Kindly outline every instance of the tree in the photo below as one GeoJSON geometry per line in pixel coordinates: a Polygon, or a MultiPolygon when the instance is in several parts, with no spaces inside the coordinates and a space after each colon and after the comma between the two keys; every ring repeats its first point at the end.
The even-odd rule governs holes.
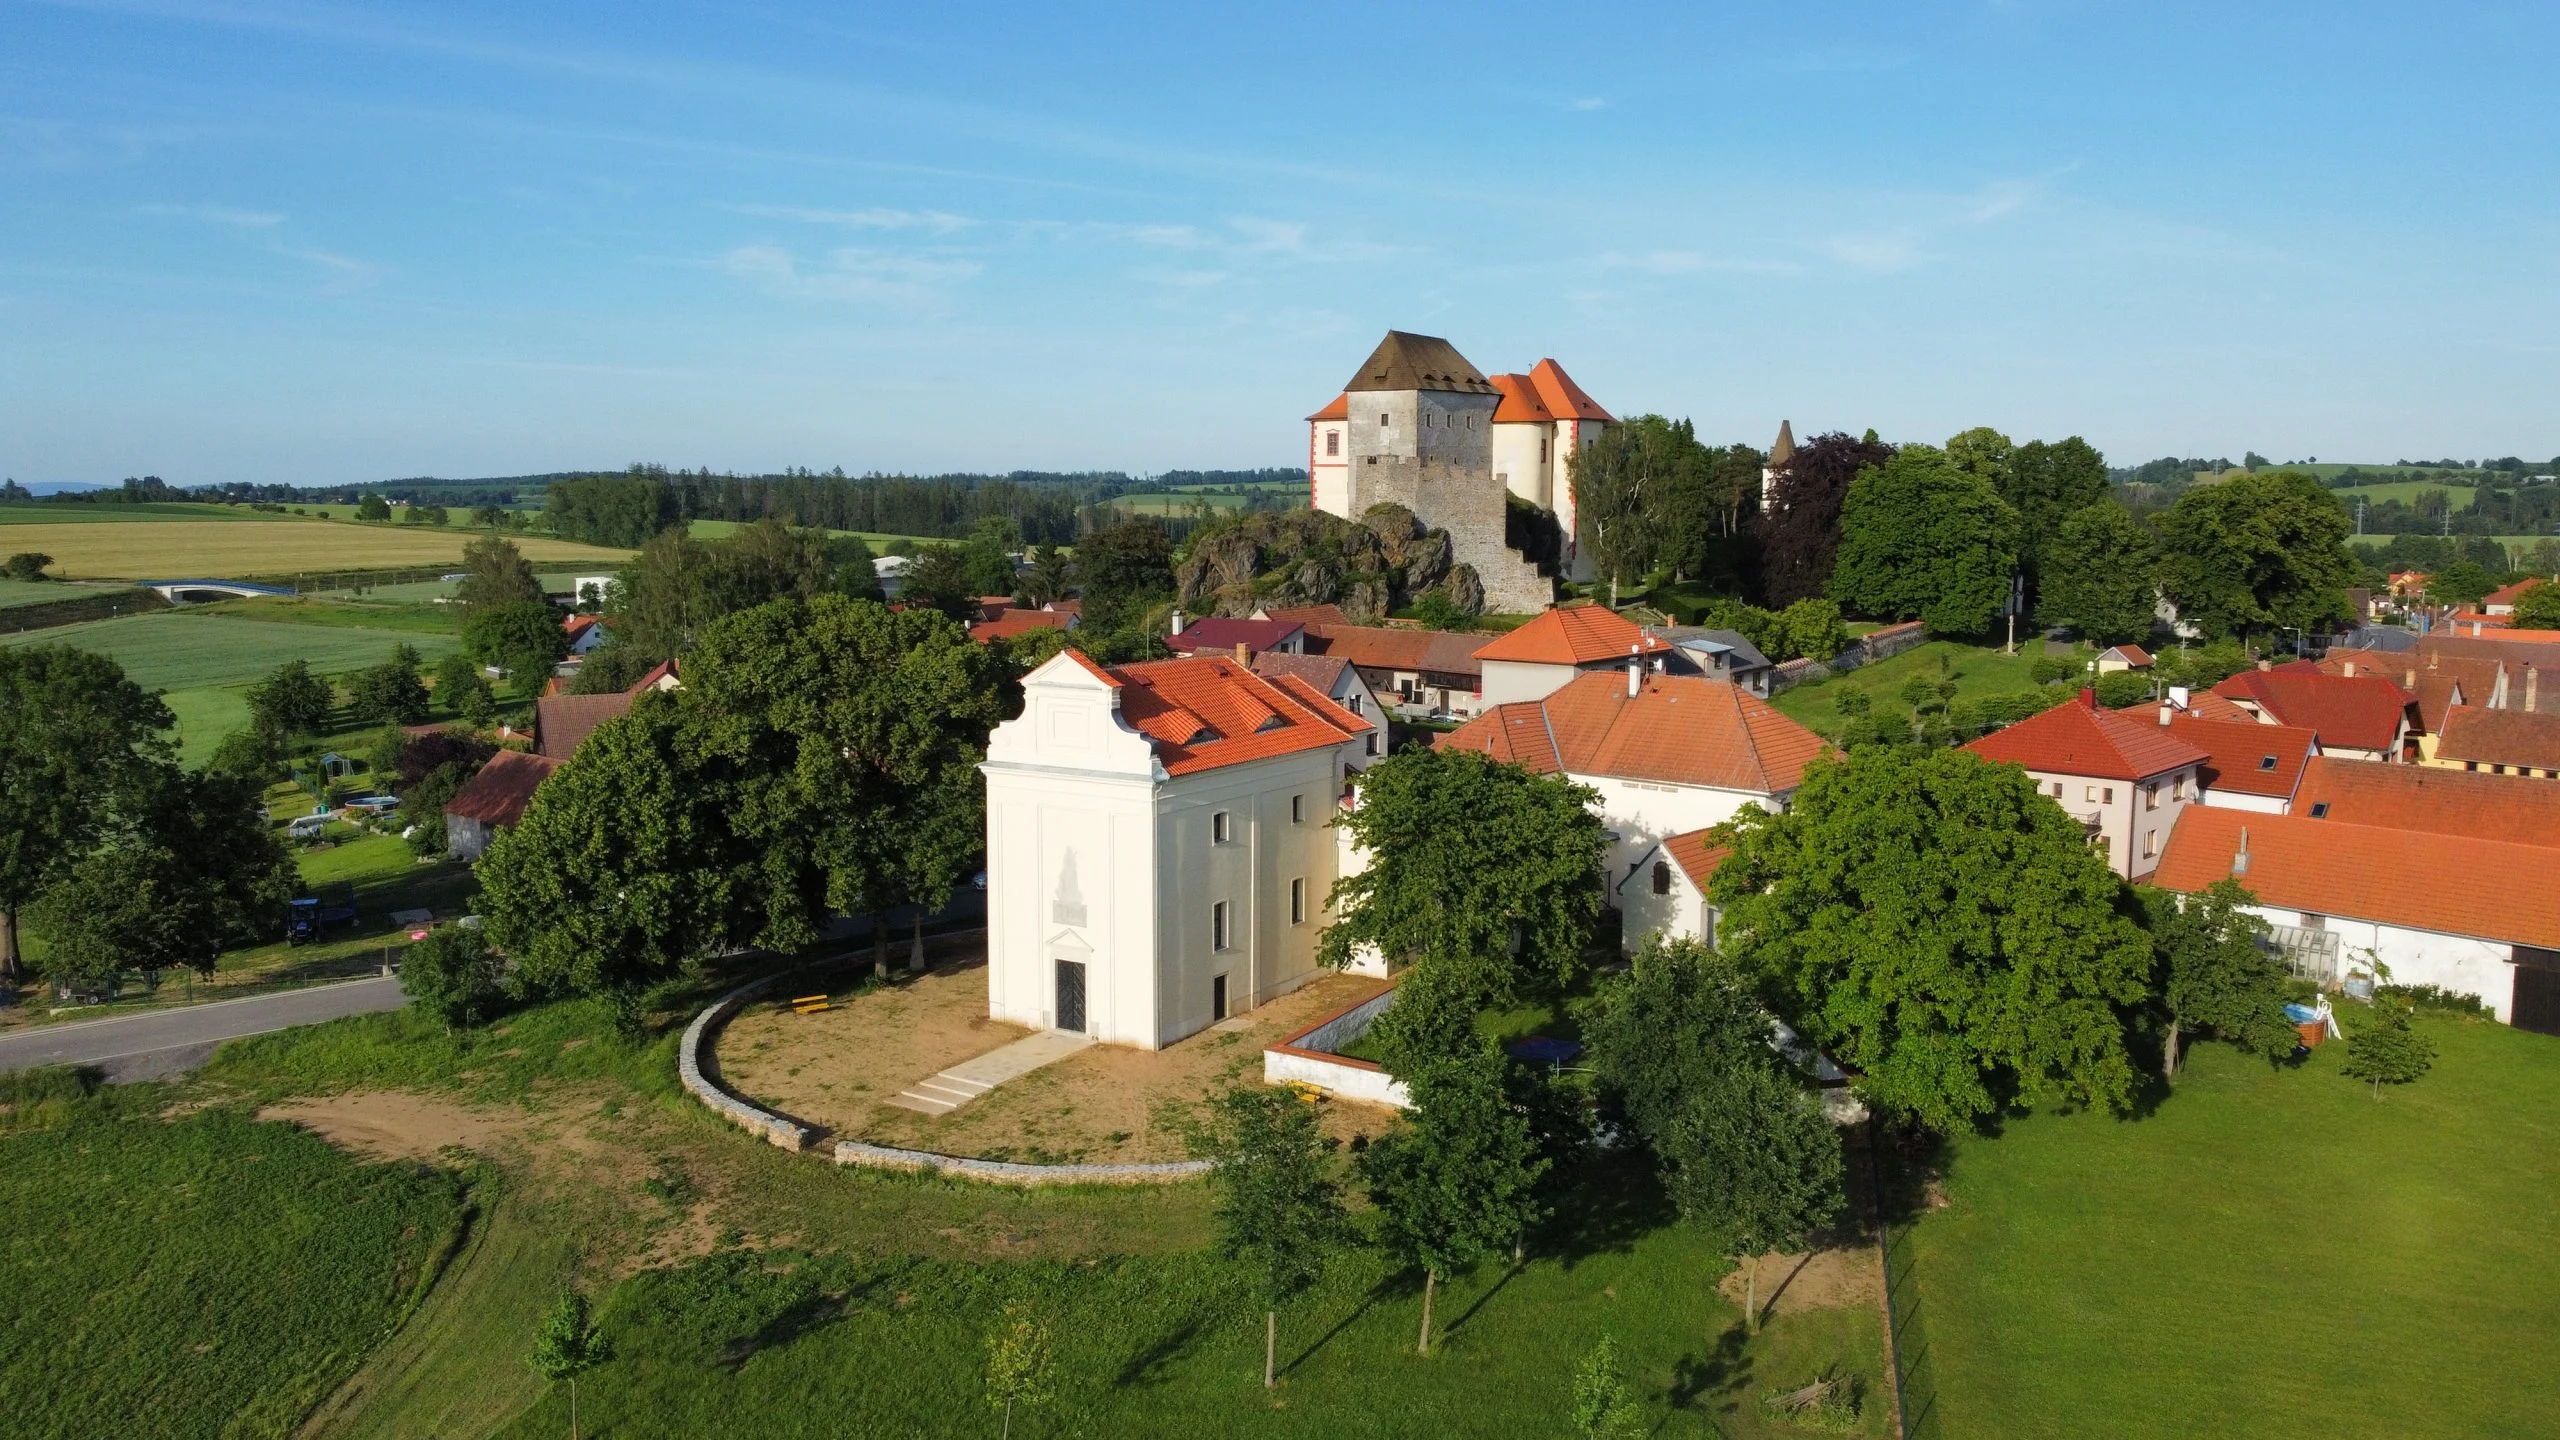
{"type": "Polygon", "coordinates": [[[1019,548],[1021,539],[1018,527],[1009,517],[989,516],[977,521],[961,548],[970,584],[978,596],[1014,594],[1017,586],[1017,569],[1013,552],[1019,548]]]}
{"type": "Polygon", "coordinates": [[[1828,594],[1852,612],[1880,618],[1919,618],[1933,634],[1978,634],[1988,630],[2007,598],[2018,551],[2018,519],[1990,482],[1964,470],[1932,446],[1911,445],[1855,479],[1842,512],[1840,540],[1828,594]]]}
{"type": "Polygon", "coordinates": [[[564,1287],[543,1320],[527,1362],[548,1381],[566,1381],[570,1387],[573,1440],[579,1435],[575,1386],[578,1376],[612,1358],[612,1344],[592,1326],[586,1299],[575,1289],[564,1287]]]}
{"type": "Polygon", "coordinates": [[[1647,413],[1606,428],[1595,442],[1568,455],[1568,473],[1575,500],[1580,543],[1593,558],[1598,573],[1613,584],[1638,581],[1658,566],[1678,567],[1705,534],[1715,510],[1716,457],[1696,440],[1692,423],[1647,413]]]}
{"type": "Polygon", "coordinates": [[[0,574],[11,580],[26,582],[46,580],[45,568],[55,562],[51,556],[40,552],[19,552],[9,556],[5,563],[0,565],[0,574]]]}
{"type": "Polygon", "coordinates": [[[463,652],[475,660],[501,668],[521,695],[537,696],[557,663],[567,654],[568,640],[560,622],[546,603],[512,601],[476,609],[465,622],[462,634],[463,652]]]}
{"type": "Polygon", "coordinates": [[[1053,1352],[1050,1326],[1025,1302],[1017,1301],[1006,1304],[999,1325],[986,1336],[987,1359],[985,1381],[989,1403],[1003,1412],[1003,1435],[1009,1437],[1011,1416],[1014,1406],[1044,1404],[1052,1395],[1053,1352]]]}
{"type": "Polygon", "coordinates": [[[512,541],[492,534],[471,539],[464,548],[464,577],[457,586],[455,599],[466,619],[482,610],[510,604],[543,604],[545,591],[531,565],[512,541]]]}
{"type": "Polygon", "coordinates": [[[471,513],[471,523],[476,527],[495,530],[505,524],[509,513],[505,508],[492,504],[484,504],[474,508],[471,513]]]}
{"type": "Polygon", "coordinates": [[[1314,1107],[1290,1092],[1256,1084],[1238,1084],[1208,1102],[1208,1115],[1188,1125],[1184,1140],[1193,1157],[1211,1162],[1210,1181],[1221,1254],[1246,1266],[1266,1307],[1265,1388],[1276,1387],[1276,1313],[1281,1304],[1317,1280],[1329,1252],[1347,1236],[1347,1222],[1338,1187],[1326,1168],[1327,1143],[1314,1107]]]}
{"type": "Polygon", "coordinates": [[[924,607],[965,623],[980,618],[979,589],[967,555],[957,546],[939,544],[923,546],[912,560],[905,575],[900,598],[910,607],[924,607]]]}
{"type": "Polygon", "coordinates": [[[1066,597],[1071,578],[1071,566],[1066,556],[1055,546],[1044,543],[1033,547],[1028,556],[1028,563],[1015,592],[1018,603],[1037,608],[1066,597]]]}
{"type": "Polygon", "coordinates": [[[2382,1085],[2410,1083],[2430,1070],[2436,1051],[2434,1043],[2411,1028],[2409,1006],[2386,998],[2376,1001],[2372,1020],[2349,1037],[2342,1072],[2350,1078],[2369,1081],[2377,1100],[2382,1085]]]}
{"type": "Polygon", "coordinates": [[[643,695],[631,711],[591,732],[574,757],[540,785],[519,824],[494,839],[476,868],[487,936],[519,965],[520,984],[530,992],[602,994],[614,998],[634,1025],[639,989],[675,973],[724,945],[736,924],[743,860],[727,827],[728,792],[700,761],[699,739],[666,697],[643,695]]]}
{"type": "Polygon", "coordinates": [[[1842,1159],[1836,1134],[1818,1104],[1770,1046],[1771,1021],[1731,963],[1696,941],[1653,938],[1639,951],[1626,977],[1602,986],[1584,1027],[1596,1074],[1664,1168],[1671,1194],[1685,1215],[1725,1233],[1749,1267],[1746,1322],[1756,1326],[1756,1270],[1762,1251],[1794,1247],[1837,1212],[1842,1202],[1842,1159]]]}
{"type": "Polygon", "coordinates": [[[2286,970],[2260,945],[2268,925],[2243,907],[2255,904],[2255,897],[2236,881],[2225,877],[2202,892],[2186,895],[2145,887],[2137,891],[2157,955],[2158,989],[2166,1016],[2162,1066],[2163,1080],[2173,1080],[2179,1065],[2182,1032],[2189,1029],[2217,1037],[2273,1059],[2290,1054],[2297,1044],[2297,1032],[2284,1015],[2286,970]]]}
{"type": "Polygon", "coordinates": [[[2181,617],[2216,638],[2276,627],[2314,628],[2352,618],[2344,590],[2358,572],[2346,543],[2352,524],[2335,495],[2298,470],[2232,474],[2216,483],[2191,487],[2155,522],[2160,540],[2160,584],[2181,617]]]}
{"type": "Polygon", "coordinates": [[[985,842],[984,787],[978,772],[990,730],[1020,704],[1004,658],[937,613],[822,596],[808,603],[780,601],[725,618],[707,629],[685,669],[687,702],[705,714],[706,749],[737,782],[739,837],[758,854],[755,880],[764,946],[789,949],[812,941],[830,913],[878,915],[903,905],[938,908],[974,867],[985,842]]]}
{"type": "Polygon", "coordinates": [[[478,931],[454,924],[431,929],[425,939],[410,944],[402,955],[399,985],[412,1004],[440,1020],[449,1030],[476,1027],[494,1016],[505,1001],[504,960],[478,931]]]}
{"type": "Polygon", "coordinates": [[[1800,445],[1771,478],[1762,499],[1755,529],[1761,544],[1765,603],[1781,607],[1797,600],[1826,594],[1832,572],[1842,510],[1853,482],[1863,470],[1880,466],[1893,455],[1893,448],[1877,442],[1871,433],[1864,440],[1836,431],[1800,445]]]}
{"type": "Polygon", "coordinates": [[[1082,595],[1084,624],[1106,630],[1120,628],[1135,619],[1148,605],[1172,598],[1175,592],[1171,540],[1162,526],[1148,520],[1129,520],[1093,531],[1077,545],[1072,572],[1082,595]]]}
{"type": "Polygon", "coordinates": [[[1461,608],[1444,587],[1434,587],[1416,598],[1411,608],[1412,618],[1424,629],[1438,631],[1462,631],[1472,628],[1472,618],[1461,608]]]}
{"type": "Polygon", "coordinates": [[[158,697],[133,684],[115,662],[92,652],[54,644],[0,648],[0,984],[19,978],[18,913],[96,846],[117,797],[134,793],[169,752],[160,734],[175,722],[158,697]]]}
{"type": "Polygon", "coordinates": [[[1436,1283],[1442,1275],[1464,1271],[1512,1244],[1545,1213],[1535,1191],[1546,1166],[1526,1120],[1510,1103],[1504,1083],[1505,1056],[1491,1040],[1479,1037],[1475,1043],[1401,1078],[1412,1093],[1413,1109],[1361,1156],[1360,1169],[1381,1216],[1383,1242],[1395,1257],[1426,1274],[1418,1353],[1429,1353],[1436,1283]]]}
{"type": "Polygon", "coordinates": [[[1605,1334],[1576,1366],[1571,1419],[1575,1434],[1586,1440],[1633,1440],[1644,1433],[1643,1413],[1624,1377],[1613,1336],[1605,1334]]]}
{"type": "Polygon", "coordinates": [[[2560,584],[2547,578],[2528,584],[2519,595],[2514,606],[2511,623],[2517,629],[2560,629],[2560,584]]]}
{"type": "Polygon", "coordinates": [[[445,705],[450,713],[476,728],[485,726],[495,717],[495,697],[478,661],[457,650],[439,661],[435,674],[434,697],[445,705]]]}
{"type": "Polygon", "coordinates": [[[223,950],[261,943],[279,935],[297,880],[292,863],[266,822],[258,783],[223,774],[187,772],[165,762],[154,762],[103,827],[103,844],[83,854],[29,911],[50,942],[49,972],[103,983],[130,969],[154,978],[163,970],[184,967],[210,974],[223,950]]]}
{"type": "Polygon", "coordinates": [[[284,754],[280,741],[271,733],[253,725],[232,731],[219,743],[202,768],[209,772],[228,775],[252,782],[261,788],[283,776],[284,754]]]}
{"type": "Polygon", "coordinates": [[[1991,765],[1968,751],[1871,747],[1811,767],[1786,813],[1746,810],[1717,833],[1734,850],[1709,883],[1722,915],[1720,945],[1796,1031],[1863,1076],[1858,1089],[1875,1106],[1949,1132],[1998,1111],[2012,1095],[2045,1096],[2122,1109],[2133,1089],[2121,1010],[2145,999],[2152,947],[2121,904],[2123,884],[2089,846],[2080,826],[2015,766],[1991,765]]]}
{"type": "Polygon", "coordinates": [[[2065,516],[2042,542],[2035,616],[2041,625],[2068,627],[2093,640],[2109,644],[2140,640],[2149,634],[2156,617],[2158,556],[2153,532],[2115,500],[2103,499],[2065,516]]]}
{"type": "Polygon", "coordinates": [[[704,589],[716,559],[707,545],[692,538],[684,525],[676,525],[646,536],[633,559],[621,569],[607,597],[606,619],[616,643],[655,663],[689,649],[697,628],[718,616],[705,601],[704,589]]]}
{"type": "Polygon", "coordinates": [[[875,556],[866,541],[859,535],[829,536],[827,553],[831,569],[828,590],[851,599],[881,600],[885,597],[878,575],[875,556]]]}
{"type": "Polygon", "coordinates": [[[1337,969],[1348,965],[1360,947],[1372,944],[1394,964],[1446,971],[1456,992],[1477,1003],[1509,995],[1520,974],[1572,978],[1601,903],[1598,873],[1607,838],[1587,788],[1464,750],[1414,748],[1390,756],[1359,776],[1359,804],[1336,820],[1372,859],[1366,870],[1335,882],[1329,901],[1340,918],[1319,939],[1319,960],[1337,969]]]}
{"type": "Polygon", "coordinates": [[[377,493],[368,493],[359,500],[356,511],[356,518],[361,521],[384,521],[390,519],[390,507],[384,497],[377,493]]]}
{"type": "Polygon", "coordinates": [[[1772,635],[1778,650],[1765,651],[1773,661],[1801,658],[1827,660],[1849,648],[1849,638],[1839,605],[1827,599],[1809,597],[1792,603],[1776,615],[1772,635]]]}
{"type": "Polygon", "coordinates": [[[1995,488],[2020,516],[2020,559],[2032,596],[2038,595],[2045,576],[2054,571],[2049,549],[2066,519],[2109,497],[2109,482],[2105,458],[2079,436],[2054,443],[2031,441],[2017,447],[2009,454],[2004,474],[1994,478],[1995,488]]]}
{"type": "Polygon", "coordinates": [[[425,720],[431,700],[427,689],[411,664],[396,659],[360,672],[350,681],[350,709],[358,720],[403,725],[425,720]]]}
{"type": "Polygon", "coordinates": [[[2491,590],[2497,588],[2497,581],[2483,565],[2465,558],[2446,566],[2428,578],[2427,596],[2436,603],[2462,606],[2476,606],[2491,590]]]}
{"type": "Polygon", "coordinates": [[[330,723],[335,700],[329,682],[313,674],[308,663],[298,659],[282,664],[247,690],[245,697],[253,724],[278,737],[318,733],[330,723]]]}

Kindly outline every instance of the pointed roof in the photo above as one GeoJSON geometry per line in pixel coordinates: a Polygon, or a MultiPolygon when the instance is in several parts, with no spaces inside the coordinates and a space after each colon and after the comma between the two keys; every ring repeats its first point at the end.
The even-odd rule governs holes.
{"type": "Polygon", "coordinates": [[[2385,750],[2393,744],[2404,715],[2417,697],[2380,675],[2328,675],[2306,662],[2290,662],[2269,670],[2243,670],[2213,687],[2214,693],[2235,701],[2252,703],[2268,718],[2282,724],[2303,726],[2317,731],[2324,747],[2385,750]]]}
{"type": "Polygon", "coordinates": [[[1514,373],[1491,376],[1491,381],[1501,398],[1492,417],[1492,423],[1552,423],[1557,417],[1541,397],[1530,376],[1514,373]]]}
{"type": "Polygon", "coordinates": [[[1310,422],[1347,419],[1348,411],[1348,394],[1339,395],[1325,406],[1307,417],[1310,422]]]}
{"type": "Polygon", "coordinates": [[[1552,358],[1541,358],[1528,377],[1547,408],[1559,417],[1613,423],[1615,418],[1584,392],[1552,358]]]}
{"type": "Polygon", "coordinates": [[[1982,737],[1962,747],[1990,761],[2017,764],[2028,770],[2135,782],[2211,758],[2206,751],[2174,736],[2169,729],[2096,708],[2092,692],[2083,690],[2078,697],[2006,728],[1982,737]]]}
{"type": "Polygon", "coordinates": [[[538,787],[559,767],[559,760],[527,752],[500,750],[446,802],[443,813],[479,821],[490,826],[510,827],[518,823],[538,787]]]}
{"type": "Polygon", "coordinates": [[[1790,421],[1782,419],[1781,427],[1769,453],[1767,464],[1772,469],[1781,467],[1792,457],[1796,449],[1790,421]]]}
{"type": "Polygon", "coordinates": [[[1391,330],[1344,388],[1347,393],[1418,390],[1482,394],[1497,393],[1492,383],[1445,339],[1391,330]]]}
{"type": "Polygon", "coordinates": [[[1329,745],[1375,728],[1370,720],[1349,714],[1296,675],[1265,679],[1230,658],[1195,657],[1099,669],[1072,650],[1065,651],[1121,689],[1120,716],[1155,743],[1158,760],[1168,775],[1181,775],[1329,745]]]}
{"type": "Polygon", "coordinates": [[[1576,666],[1626,657],[1632,653],[1653,654],[1673,648],[1670,642],[1646,632],[1615,611],[1601,605],[1589,604],[1550,608],[1514,630],[1491,641],[1476,651],[1477,660],[1576,666]]]}
{"type": "MultiPolygon", "coordinates": [[[[2484,837],[2543,847],[2560,847],[2560,783],[2448,768],[2314,758],[2306,768],[2291,813],[2349,824],[2426,832],[2466,840],[2484,837]]],[[[2460,854],[2459,846],[2445,850],[2447,856],[2460,854]]]]}
{"type": "Polygon", "coordinates": [[[1704,786],[1769,795],[1793,792],[1811,760],[1833,753],[1828,742],[1730,681],[1700,676],[1646,675],[1635,697],[1627,695],[1624,676],[1605,670],[1583,675],[1542,700],[1498,705],[1437,740],[1438,746],[1472,750],[1534,770],[1704,786]]]}
{"type": "MultiPolygon", "coordinates": [[[[2206,752],[2208,759],[2198,778],[2207,789],[2282,799],[2295,797],[2306,768],[2318,756],[2317,734],[2309,728],[2265,724],[2252,720],[2202,718],[2190,712],[2172,710],[2168,734],[2206,752]]],[[[2143,706],[2118,713],[2140,724],[2153,714],[2153,707],[2143,706]]]]}

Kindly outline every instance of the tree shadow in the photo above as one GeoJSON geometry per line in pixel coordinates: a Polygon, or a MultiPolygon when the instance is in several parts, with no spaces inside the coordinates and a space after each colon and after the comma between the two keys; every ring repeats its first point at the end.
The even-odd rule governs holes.
{"type": "Polygon", "coordinates": [[[1440,1331],[1443,1338],[1456,1336],[1480,1310],[1490,1303],[1521,1271],[1522,1265],[1506,1266],[1503,1275],[1460,1314],[1440,1331]]]}
{"type": "Polygon", "coordinates": [[[1170,1378],[1170,1368],[1191,1346],[1206,1327],[1205,1322],[1196,1316],[1186,1320],[1158,1338],[1124,1363],[1114,1380],[1117,1386],[1161,1385],[1170,1378]]]}
{"type": "Polygon", "coordinates": [[[1337,1337],[1371,1310],[1383,1296],[1389,1293],[1390,1281],[1383,1281],[1367,1290],[1357,1306],[1338,1320],[1318,1338],[1279,1368],[1278,1375],[1285,1378],[1313,1357],[1337,1337]]]}
{"type": "Polygon", "coordinates": [[[1754,1363],[1746,1352],[1750,1333],[1741,1321],[1726,1326],[1706,1355],[1686,1354],[1675,1362],[1673,1382],[1667,1395],[1674,1410],[1691,1409],[1702,1400],[1711,1400],[1739,1393],[1750,1383],[1754,1363]]]}
{"type": "Polygon", "coordinates": [[[1674,1222],[1678,1216],[1647,1153],[1632,1146],[1615,1151],[1594,1149],[1573,1186],[1559,1196],[1551,1216],[1534,1232],[1534,1250],[1559,1260],[1570,1271],[1579,1261],[1599,1254],[1627,1252],[1642,1238],[1674,1222]]]}

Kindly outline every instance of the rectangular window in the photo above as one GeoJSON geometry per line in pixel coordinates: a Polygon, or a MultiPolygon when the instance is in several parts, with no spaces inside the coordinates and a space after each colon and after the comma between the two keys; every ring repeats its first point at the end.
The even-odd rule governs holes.
{"type": "Polygon", "coordinates": [[[2102,792],[2102,803],[2112,805],[2113,801],[2113,786],[2105,787],[2102,792]]]}
{"type": "Polygon", "coordinates": [[[2144,786],[2144,808],[2148,811],[2156,811],[2159,804],[2159,788],[2155,783],[2144,786]]]}
{"type": "Polygon", "coordinates": [[[1376,733],[1373,731],[1366,736],[1366,755],[1373,757],[1379,754],[1379,739],[1376,733]]]}
{"type": "Polygon", "coordinates": [[[1302,877],[1291,880],[1291,924],[1303,924],[1306,920],[1306,882],[1302,877]]]}
{"type": "Polygon", "coordinates": [[[2050,791],[2051,797],[2058,800],[2062,798],[2065,789],[2061,781],[2051,782],[2050,791]]]}
{"type": "Polygon", "coordinates": [[[2158,855],[2158,830],[2153,830],[2146,833],[2143,853],[2146,858],[2158,855]]]}
{"type": "Polygon", "coordinates": [[[1328,457],[1338,456],[1340,452],[1339,445],[1340,437],[1337,431],[1327,431],[1325,438],[1325,452],[1328,457]]]}
{"type": "Polygon", "coordinates": [[[1228,812],[1221,811],[1212,813],[1212,844],[1225,844],[1231,841],[1231,820],[1228,812]]]}
{"type": "Polygon", "coordinates": [[[1291,823],[1296,824],[1303,823],[1304,815],[1304,795],[1293,794],[1290,798],[1290,815],[1291,823]]]}
{"type": "Polygon", "coordinates": [[[1213,977],[1212,998],[1213,1021],[1222,1021],[1227,1018],[1229,1009],[1228,990],[1228,976],[1223,973],[1213,977]]]}
{"type": "Polygon", "coordinates": [[[2099,788],[2095,785],[2085,785],[2084,790],[2084,802],[2096,802],[2099,797],[2099,788]]]}
{"type": "Polygon", "coordinates": [[[1229,902],[1217,901],[1212,906],[1212,951],[1224,951],[1230,948],[1229,902]]]}

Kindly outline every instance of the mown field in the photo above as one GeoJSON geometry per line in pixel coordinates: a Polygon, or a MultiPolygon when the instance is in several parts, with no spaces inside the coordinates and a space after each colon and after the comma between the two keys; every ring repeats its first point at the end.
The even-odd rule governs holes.
{"type": "Polygon", "coordinates": [[[2455,481],[2428,480],[2392,482],[2338,489],[2332,492],[2350,505],[2360,497],[2377,504],[2394,499],[2413,506],[2422,494],[2431,491],[2442,491],[2456,513],[2471,509],[2478,494],[2476,487],[2469,480],[2455,481]]]}
{"type": "MultiPolygon", "coordinates": [[[[97,586],[56,581],[20,581],[0,579],[0,609],[71,599],[120,588],[116,586],[97,586]]],[[[6,534],[0,532],[0,548],[5,548],[6,534]]]]}
{"type": "MultiPolygon", "coordinates": [[[[830,536],[859,536],[877,554],[884,553],[886,546],[892,543],[902,543],[911,547],[935,544],[956,544],[956,540],[878,532],[867,532],[844,530],[828,530],[830,536]]],[[[747,522],[708,520],[694,520],[687,523],[688,534],[697,539],[725,539],[734,536],[747,522]]]]}
{"type": "MultiPolygon", "coordinates": [[[[17,520],[4,532],[7,549],[40,551],[56,557],[56,573],[71,579],[286,578],[305,572],[396,566],[458,565],[471,532],[420,526],[370,525],[296,517],[257,516],[254,521],[237,514],[222,518],[188,515],[125,516],[122,523],[17,520]]],[[[510,537],[531,561],[588,564],[608,570],[628,553],[544,537],[510,537]]],[[[0,507],[0,515],[16,515],[31,507],[0,507]]]]}
{"type": "Polygon", "coordinates": [[[1901,707],[1900,690],[1915,677],[1935,682],[1950,678],[1957,684],[1956,700],[2034,689],[2031,668],[2043,645],[2040,637],[2023,640],[2016,655],[2004,655],[1995,647],[1977,647],[1949,641],[1933,641],[1819,684],[1800,685],[1780,693],[1771,702],[1775,709],[1826,735],[1838,735],[1847,720],[1838,707],[1841,697],[1852,692],[1866,693],[1877,707],[1901,707]]]}
{"type": "Polygon", "coordinates": [[[207,504],[169,503],[161,504],[45,504],[0,506],[0,526],[43,526],[71,524],[157,523],[172,520],[275,521],[296,518],[237,507],[207,504]]]}
{"type": "Polygon", "coordinates": [[[217,1108],[162,1121],[157,1086],[77,1100],[33,1098],[43,1083],[0,1076],[0,1145],[0,1429],[24,1437],[283,1436],[395,1329],[460,1231],[465,1191],[454,1175],[413,1165],[362,1164],[307,1131],[217,1108]]]}
{"type": "Polygon", "coordinates": [[[2137,1122],[2084,1114],[2038,1114],[2011,1122],[1997,1139],[1963,1138],[1945,1156],[1942,1207],[1925,1213],[1898,1248],[1920,1307],[1905,1350],[1924,1349],[1936,1399],[1927,1437],[2272,1437],[2548,1436],[2560,1434],[2560,1370],[2552,1364],[2560,1259],[2550,1217],[2560,1186],[2560,1040],[2483,1022],[2423,1015],[2418,1024],[2443,1050],[2431,1074],[2381,1096],[2339,1074],[2343,1046],[2323,1045],[2299,1069],[2274,1069],[2216,1044],[2198,1047],[2173,1096],[2137,1122]]]}

